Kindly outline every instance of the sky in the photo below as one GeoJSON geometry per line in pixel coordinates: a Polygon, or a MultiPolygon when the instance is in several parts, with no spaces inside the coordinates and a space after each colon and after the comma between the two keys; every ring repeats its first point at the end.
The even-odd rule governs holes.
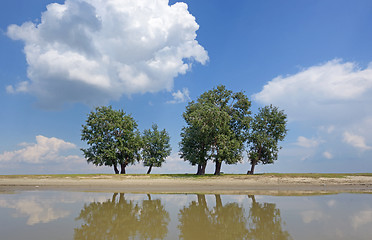
{"type": "MultiPolygon", "coordinates": [[[[172,151],[162,168],[153,168],[152,173],[193,173],[197,170],[178,156],[181,129],[185,124],[182,115],[188,102],[197,99],[202,93],[222,84],[232,91],[244,91],[251,101],[253,114],[261,107],[272,104],[287,113],[289,133],[281,145],[278,159],[274,164],[257,166],[256,172],[372,172],[372,27],[372,2],[368,0],[320,0],[212,1],[186,0],[182,2],[163,0],[32,0],[2,0],[0,6],[0,174],[109,173],[114,173],[111,167],[97,167],[86,162],[80,149],[88,146],[81,140],[81,129],[89,113],[97,106],[112,105],[114,109],[122,109],[136,120],[141,132],[155,123],[170,134],[172,151]]],[[[238,165],[223,165],[221,171],[227,173],[246,173],[250,167],[246,156],[238,165]]],[[[140,163],[127,168],[127,173],[146,173],[147,169],[140,163]]],[[[206,173],[213,173],[214,166],[209,162],[206,173]]]]}

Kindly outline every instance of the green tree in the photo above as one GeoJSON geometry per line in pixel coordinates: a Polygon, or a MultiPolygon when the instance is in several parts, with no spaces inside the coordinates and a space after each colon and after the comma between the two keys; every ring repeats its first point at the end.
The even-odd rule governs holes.
{"type": "Polygon", "coordinates": [[[151,129],[145,130],[144,131],[142,139],[143,139],[143,145],[142,156],[144,165],[149,167],[147,174],[151,173],[152,167],[161,167],[163,162],[165,162],[166,157],[170,156],[171,148],[169,143],[170,139],[168,134],[164,128],[161,132],[158,129],[158,125],[154,124],[151,129]]]}
{"type": "Polygon", "coordinates": [[[197,175],[201,175],[205,174],[206,165],[209,158],[208,152],[208,148],[207,135],[200,131],[199,131],[198,127],[194,126],[189,126],[182,129],[181,135],[180,150],[180,154],[181,158],[189,161],[191,165],[198,165],[197,175]]]}
{"type": "Polygon", "coordinates": [[[111,106],[107,107],[103,106],[104,107],[98,107],[88,115],[88,119],[86,120],[86,124],[82,126],[81,139],[87,142],[90,147],[82,150],[88,163],[92,163],[97,166],[113,166],[115,173],[119,174],[118,165],[120,165],[121,169],[120,173],[125,174],[125,167],[130,164],[135,164],[135,162],[140,160],[140,150],[142,146],[142,140],[138,130],[137,129],[137,124],[132,117],[121,110],[113,110],[111,106]]]}
{"type": "Polygon", "coordinates": [[[258,163],[267,164],[272,164],[278,157],[278,152],[281,147],[278,147],[278,142],[283,141],[288,131],[286,127],[287,121],[287,117],[282,110],[280,110],[276,107],[270,105],[259,109],[258,113],[254,117],[251,123],[251,127],[250,132],[247,139],[248,149],[248,157],[251,165],[251,169],[246,174],[254,174],[255,167],[258,163]]]}
{"type": "Polygon", "coordinates": [[[209,159],[215,162],[215,176],[220,174],[222,162],[229,164],[234,164],[242,160],[243,145],[249,128],[250,114],[249,110],[251,103],[243,92],[234,93],[222,85],[204,93],[198,98],[196,102],[193,101],[189,103],[183,116],[187,125],[182,129],[180,147],[180,155],[184,160],[188,161],[193,165],[198,164],[198,170],[197,174],[204,174],[206,165],[209,159]]]}

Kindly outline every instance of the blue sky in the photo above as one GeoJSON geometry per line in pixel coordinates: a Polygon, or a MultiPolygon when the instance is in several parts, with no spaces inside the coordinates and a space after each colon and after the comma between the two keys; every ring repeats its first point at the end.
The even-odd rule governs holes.
{"type": "MultiPolygon", "coordinates": [[[[220,84],[234,91],[245,91],[252,102],[252,111],[256,112],[258,107],[270,104],[278,106],[287,113],[289,131],[275,164],[257,167],[257,172],[372,172],[372,166],[372,31],[372,2],[367,0],[271,1],[200,1],[193,0],[181,2],[160,0],[124,1],[82,0],[57,1],[41,0],[6,0],[0,2],[0,120],[0,174],[77,173],[113,173],[110,167],[95,167],[86,163],[79,149],[86,146],[80,139],[81,126],[94,106],[111,104],[115,109],[123,109],[137,120],[141,131],[156,123],[170,133],[173,151],[163,168],[154,169],[152,173],[193,173],[197,170],[178,157],[180,134],[184,122],[182,116],[188,101],[194,100],[202,93],[220,84]]],[[[223,172],[246,173],[249,167],[246,157],[241,164],[221,167],[223,172]]],[[[128,168],[128,173],[145,173],[147,169],[139,164],[128,168]]],[[[209,164],[207,172],[213,173],[213,164],[209,164]]]]}

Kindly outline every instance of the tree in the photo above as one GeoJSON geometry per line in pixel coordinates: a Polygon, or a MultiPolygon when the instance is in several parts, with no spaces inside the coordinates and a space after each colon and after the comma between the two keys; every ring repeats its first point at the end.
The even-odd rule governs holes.
{"type": "Polygon", "coordinates": [[[180,149],[180,154],[181,158],[189,161],[191,165],[198,165],[197,175],[204,175],[207,163],[208,157],[208,148],[207,135],[201,132],[198,127],[192,126],[182,128],[181,136],[180,149]]]}
{"type": "Polygon", "coordinates": [[[254,174],[255,167],[258,163],[267,164],[272,164],[278,157],[278,152],[280,148],[278,145],[278,141],[283,141],[288,131],[286,127],[287,121],[287,117],[282,110],[281,112],[277,107],[270,105],[263,108],[259,108],[258,113],[254,117],[251,123],[251,129],[247,139],[248,149],[248,156],[251,166],[251,170],[248,171],[247,174],[254,174]]]}
{"type": "Polygon", "coordinates": [[[180,155],[185,161],[189,161],[193,165],[198,164],[198,170],[197,174],[204,174],[206,165],[209,159],[215,162],[215,176],[220,174],[222,162],[229,164],[234,164],[242,160],[243,145],[246,136],[245,132],[248,131],[250,118],[250,102],[243,92],[234,93],[222,85],[204,93],[198,98],[196,102],[193,101],[189,103],[183,116],[187,125],[182,129],[180,147],[180,155]]]}
{"type": "Polygon", "coordinates": [[[125,174],[125,167],[130,164],[134,164],[135,162],[140,160],[140,150],[142,146],[142,142],[141,137],[137,129],[137,124],[132,117],[121,110],[113,110],[111,106],[107,107],[103,106],[104,107],[98,107],[88,115],[88,119],[86,121],[86,125],[83,125],[81,136],[82,140],[87,142],[90,147],[86,149],[81,149],[87,159],[87,163],[92,163],[97,166],[113,166],[115,173],[118,174],[119,172],[117,165],[121,165],[121,169],[120,173],[125,174]]]}
{"type": "Polygon", "coordinates": [[[152,167],[160,167],[165,160],[171,153],[171,148],[169,143],[170,139],[168,134],[165,129],[159,132],[157,124],[153,124],[152,129],[144,130],[142,140],[143,138],[143,145],[142,156],[144,165],[149,167],[147,174],[150,174],[152,167]]]}

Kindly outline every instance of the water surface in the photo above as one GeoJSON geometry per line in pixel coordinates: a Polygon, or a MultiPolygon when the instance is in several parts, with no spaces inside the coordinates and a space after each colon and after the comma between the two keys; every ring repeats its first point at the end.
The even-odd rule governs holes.
{"type": "Polygon", "coordinates": [[[77,240],[90,239],[118,239],[251,239],[371,239],[372,233],[372,194],[346,194],[299,196],[234,195],[206,194],[140,194],[118,193],[69,192],[57,191],[22,191],[17,193],[0,193],[0,227],[1,239],[7,240],[20,239],[36,240],[51,239],[73,239],[77,240]]]}

